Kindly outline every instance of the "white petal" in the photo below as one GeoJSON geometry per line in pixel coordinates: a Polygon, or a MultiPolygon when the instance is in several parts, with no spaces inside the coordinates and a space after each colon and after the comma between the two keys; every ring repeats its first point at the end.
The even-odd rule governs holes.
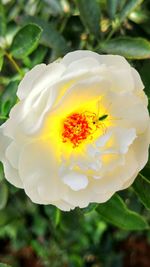
{"type": "Polygon", "coordinates": [[[112,134],[112,131],[108,131],[107,133],[102,136],[101,136],[97,139],[95,143],[98,148],[103,147],[110,138],[112,134]]]}
{"type": "Polygon", "coordinates": [[[136,137],[136,133],[135,129],[116,128],[115,130],[114,128],[114,134],[112,140],[110,140],[110,148],[108,143],[109,150],[109,148],[115,151],[119,150],[118,151],[118,153],[124,154],[127,153],[129,146],[132,144],[136,137]]]}
{"type": "MultiPolygon", "coordinates": [[[[106,141],[105,146],[104,145],[101,149],[101,153],[104,154],[109,154],[113,153],[118,154],[123,154],[127,153],[129,146],[132,144],[136,137],[136,133],[135,129],[128,129],[121,127],[113,127],[108,129],[108,132],[105,137],[106,138],[105,141],[106,141]],[[108,137],[110,138],[107,138],[108,137]]],[[[100,144],[96,142],[97,146],[98,145],[100,144]]]]}
{"type": "MultiPolygon", "coordinates": [[[[18,173],[17,169],[13,168],[13,167],[10,163],[8,159],[6,158],[5,153],[5,152],[7,148],[11,143],[11,138],[10,140],[7,136],[3,135],[3,130],[4,129],[0,128],[0,141],[1,139],[0,146],[0,162],[1,160],[4,166],[4,171],[6,179],[11,183],[17,187],[21,188],[23,187],[22,182],[18,174],[18,173]]],[[[4,128],[4,125],[3,126],[4,128]]]]}
{"type": "Polygon", "coordinates": [[[131,178],[126,181],[125,182],[122,186],[122,189],[120,190],[123,190],[129,187],[130,186],[131,186],[138,174],[138,172],[135,172],[133,176],[131,177],[129,177],[131,178]]]}
{"type": "Polygon", "coordinates": [[[89,78],[77,83],[73,86],[70,89],[62,98],[59,104],[54,110],[53,112],[61,113],[62,112],[68,114],[84,106],[91,101],[95,100],[103,94],[106,93],[106,92],[109,87],[109,82],[99,77],[95,76],[96,77],[89,78]],[[92,91],[91,89],[92,87],[92,91]]]}
{"type": "Polygon", "coordinates": [[[137,172],[138,166],[134,153],[132,149],[130,149],[130,153],[129,151],[126,155],[126,160],[124,165],[120,165],[120,166],[110,173],[106,174],[106,176],[101,179],[97,180],[93,180],[92,184],[91,185],[91,189],[93,189],[95,193],[99,193],[106,194],[110,192],[114,192],[114,193],[119,190],[122,190],[122,188],[126,181],[127,181],[133,177],[137,172]]]}
{"type": "Polygon", "coordinates": [[[68,171],[62,178],[63,182],[67,185],[73,190],[76,191],[86,188],[88,184],[88,178],[84,175],[74,171],[68,171]]]}
{"type": "Polygon", "coordinates": [[[12,142],[7,148],[5,152],[6,157],[9,161],[11,164],[13,168],[18,168],[18,164],[20,152],[21,148],[17,146],[17,144],[16,143],[12,141],[12,142]]]}
{"type": "Polygon", "coordinates": [[[120,69],[116,68],[112,69],[111,68],[107,70],[109,71],[108,72],[109,78],[112,82],[112,90],[115,92],[122,92],[133,91],[134,89],[134,83],[130,68],[125,68],[120,69]],[[124,81],[126,82],[121,82],[124,81]]]}
{"type": "Polygon", "coordinates": [[[148,147],[149,149],[150,139],[150,120],[147,128],[147,129],[144,134],[139,135],[137,139],[135,141],[133,145],[133,149],[135,153],[136,158],[138,162],[138,169],[139,171],[144,167],[148,160],[149,154],[148,147]]]}
{"type": "Polygon", "coordinates": [[[147,108],[143,103],[140,98],[133,94],[134,93],[127,93],[129,92],[120,95],[113,93],[111,93],[108,97],[110,105],[109,106],[109,111],[112,117],[112,122],[119,125],[119,124],[123,126],[123,127],[132,128],[136,128],[136,133],[140,133],[144,132],[147,126],[149,116],[147,108]]]}
{"type": "Polygon", "coordinates": [[[24,147],[22,152],[20,156],[19,165],[19,174],[24,184],[25,189],[27,193],[31,199],[36,198],[38,201],[39,196],[39,203],[43,200],[43,203],[51,203],[60,199],[64,191],[65,186],[58,176],[58,165],[59,161],[57,147],[48,140],[36,140],[33,142],[28,144],[24,147]],[[37,194],[32,196],[32,188],[35,188],[34,194],[37,194]]]}
{"type": "Polygon", "coordinates": [[[144,85],[141,79],[139,73],[136,71],[137,70],[131,67],[132,77],[133,75],[134,81],[134,87],[135,85],[134,89],[137,91],[138,90],[143,90],[144,89],[144,85]]]}
{"type": "Polygon", "coordinates": [[[36,66],[33,69],[26,73],[26,74],[20,83],[18,88],[17,95],[20,98],[18,99],[23,99],[27,97],[28,95],[32,90],[33,82],[36,81],[37,78],[44,73],[45,69],[46,69],[46,65],[44,64],[40,64],[36,66]]]}
{"type": "Polygon", "coordinates": [[[3,163],[5,176],[6,180],[8,180],[10,183],[19,188],[23,188],[23,184],[19,176],[18,171],[17,169],[13,168],[9,162],[10,161],[4,160],[3,163]]]}
{"type": "Polygon", "coordinates": [[[67,201],[61,200],[59,201],[51,203],[56,206],[63,211],[69,211],[75,208],[75,206],[71,205],[72,204],[65,202],[67,201]]]}
{"type": "Polygon", "coordinates": [[[96,53],[91,51],[81,50],[76,50],[78,51],[71,52],[64,56],[64,57],[61,62],[63,64],[67,67],[74,62],[81,60],[85,58],[92,58],[96,60],[100,59],[99,58],[99,55],[96,53]]]}
{"type": "Polygon", "coordinates": [[[72,205],[76,207],[78,207],[82,208],[87,207],[91,200],[93,196],[93,193],[90,187],[88,185],[88,187],[82,190],[77,191],[71,190],[71,189],[67,191],[68,192],[64,195],[63,199],[68,202],[72,205]]]}
{"type": "Polygon", "coordinates": [[[56,79],[59,79],[63,72],[64,72],[65,68],[62,64],[54,62],[48,65],[42,64],[38,65],[28,72],[23,79],[19,85],[17,94],[20,99],[23,99],[31,95],[32,97],[37,94],[51,85],[56,82],[56,79]]]}
{"type": "Polygon", "coordinates": [[[96,60],[101,64],[106,64],[108,66],[115,66],[119,68],[126,67],[128,67],[129,69],[130,66],[126,59],[124,57],[116,55],[100,55],[94,52],[86,50],[78,50],[76,51],[68,53],[62,60],[61,63],[67,66],[67,67],[73,62],[86,58],[92,58],[96,60]]]}
{"type": "Polygon", "coordinates": [[[92,69],[93,69],[97,70],[95,69],[101,66],[100,65],[99,63],[96,59],[88,57],[86,58],[82,58],[77,61],[75,61],[71,63],[70,64],[67,68],[64,74],[66,77],[66,74],[70,74],[69,75],[77,73],[75,74],[81,75],[82,72],[92,71],[92,69]],[[93,68],[90,67],[93,66],[93,68]]]}

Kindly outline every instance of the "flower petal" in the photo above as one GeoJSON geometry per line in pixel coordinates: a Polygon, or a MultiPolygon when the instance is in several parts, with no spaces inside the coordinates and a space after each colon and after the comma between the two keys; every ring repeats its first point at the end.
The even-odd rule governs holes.
{"type": "Polygon", "coordinates": [[[12,184],[13,184],[17,187],[21,188],[23,187],[22,182],[18,174],[18,170],[14,168],[13,167],[10,163],[6,156],[5,157],[5,152],[11,143],[11,138],[10,140],[7,136],[3,135],[3,130],[1,126],[0,131],[0,137],[1,141],[0,146],[0,162],[1,160],[4,166],[4,171],[6,179],[12,184]]]}
{"type": "Polygon", "coordinates": [[[74,171],[69,171],[64,175],[63,175],[62,179],[65,184],[69,186],[72,190],[76,191],[86,188],[88,184],[88,178],[84,175],[74,171]]]}
{"type": "Polygon", "coordinates": [[[30,93],[32,89],[33,83],[39,76],[43,74],[46,68],[46,65],[45,64],[42,64],[35,66],[33,69],[28,72],[27,73],[24,77],[20,83],[18,88],[17,95],[19,98],[21,100],[27,97],[29,93],[30,93]]]}

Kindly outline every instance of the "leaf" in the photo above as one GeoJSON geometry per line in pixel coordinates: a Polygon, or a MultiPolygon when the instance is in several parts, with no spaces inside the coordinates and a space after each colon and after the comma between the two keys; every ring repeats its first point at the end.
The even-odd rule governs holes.
{"type": "Polygon", "coordinates": [[[0,210],[2,210],[6,205],[8,197],[8,189],[5,183],[3,182],[1,182],[0,185],[0,210]]]}
{"type": "Polygon", "coordinates": [[[0,97],[0,116],[7,116],[9,114],[10,110],[15,104],[17,100],[16,92],[17,90],[18,85],[18,81],[11,81],[6,87],[4,91],[0,97]]]}
{"type": "Polygon", "coordinates": [[[62,2],[61,4],[60,0],[44,0],[45,3],[50,6],[51,13],[54,15],[62,15],[63,13],[62,2]]]}
{"type": "Polygon", "coordinates": [[[124,21],[125,18],[129,16],[129,14],[139,6],[143,1],[144,0],[129,0],[122,10],[119,16],[120,21],[124,21]]]}
{"type": "Polygon", "coordinates": [[[1,162],[0,163],[0,182],[4,179],[4,175],[3,166],[1,162]]]}
{"type": "Polygon", "coordinates": [[[101,44],[100,47],[102,51],[108,53],[112,54],[116,54],[121,55],[129,59],[143,59],[150,58],[150,44],[146,39],[142,38],[135,38],[129,37],[125,36],[127,37],[121,37],[112,39],[101,44]]]}
{"type": "Polygon", "coordinates": [[[119,2],[119,0],[107,0],[107,7],[110,18],[113,19],[115,16],[119,2]]]}
{"type": "Polygon", "coordinates": [[[0,47],[0,71],[1,71],[3,64],[4,56],[4,52],[0,47]]]}
{"type": "Polygon", "coordinates": [[[44,59],[46,54],[48,50],[48,48],[43,46],[39,46],[37,50],[33,53],[31,60],[31,67],[35,67],[34,66],[43,62],[44,62],[44,59]]]}
{"type": "Polygon", "coordinates": [[[42,19],[37,17],[27,16],[22,17],[22,23],[28,23],[30,22],[35,23],[40,26],[43,30],[40,41],[40,45],[41,44],[48,47],[54,49],[52,50],[56,51],[57,57],[66,54],[70,49],[68,46],[66,41],[62,35],[54,28],[53,24],[49,23],[42,19]]]}
{"type": "Polygon", "coordinates": [[[56,227],[59,225],[61,217],[61,211],[57,208],[51,205],[47,205],[49,206],[45,206],[44,209],[45,212],[48,217],[51,221],[51,222],[55,228],[56,227]]]}
{"type": "Polygon", "coordinates": [[[98,204],[96,203],[92,203],[90,204],[89,204],[87,208],[83,208],[82,211],[84,214],[87,214],[95,210],[98,206],[98,204]]]}
{"type": "Polygon", "coordinates": [[[145,177],[141,174],[139,174],[132,186],[135,192],[139,198],[140,200],[146,208],[150,210],[150,181],[145,177]]]}
{"type": "Polygon", "coordinates": [[[0,36],[3,36],[4,38],[6,31],[6,19],[5,15],[4,6],[1,2],[0,0],[0,36]]]}
{"type": "Polygon", "coordinates": [[[41,36],[42,30],[38,25],[34,24],[28,24],[20,29],[15,36],[11,47],[11,54],[16,58],[23,58],[26,56],[27,56],[33,52],[36,48],[39,42],[41,36]]]}
{"type": "Polygon", "coordinates": [[[148,225],[146,221],[140,215],[133,211],[129,210],[124,202],[118,194],[115,194],[110,200],[105,203],[99,205],[96,210],[100,214],[103,219],[112,224],[113,224],[118,227],[127,230],[141,230],[148,229],[148,225]]]}
{"type": "Polygon", "coordinates": [[[150,13],[150,12],[149,12],[145,10],[137,10],[133,12],[131,12],[130,16],[129,14],[129,19],[135,23],[137,24],[141,24],[145,23],[149,21],[150,13]]]}
{"type": "Polygon", "coordinates": [[[76,0],[79,10],[81,19],[85,27],[86,28],[93,34],[97,36],[99,35],[100,31],[100,6],[96,0],[76,0]]]}

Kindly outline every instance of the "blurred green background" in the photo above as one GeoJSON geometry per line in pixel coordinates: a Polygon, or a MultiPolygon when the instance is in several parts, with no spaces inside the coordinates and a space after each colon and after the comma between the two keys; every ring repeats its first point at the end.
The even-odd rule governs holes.
{"type": "MultiPolygon", "coordinates": [[[[45,206],[33,204],[25,194],[23,190],[19,190],[7,183],[4,177],[2,163],[0,167],[0,263],[0,267],[10,266],[15,267],[150,267],[150,233],[149,229],[150,221],[150,161],[139,175],[132,187],[115,195],[107,203],[98,205],[92,204],[86,209],[76,209],[70,213],[60,211],[51,205],[45,206]]],[[[145,86],[145,91],[150,98],[150,0],[132,0],[13,0],[0,0],[0,7],[0,122],[1,126],[7,119],[11,108],[17,101],[16,92],[18,84],[26,72],[34,66],[42,62],[49,63],[71,51],[79,49],[88,49],[103,54],[119,54],[125,56],[129,61],[140,73],[145,86]]]]}

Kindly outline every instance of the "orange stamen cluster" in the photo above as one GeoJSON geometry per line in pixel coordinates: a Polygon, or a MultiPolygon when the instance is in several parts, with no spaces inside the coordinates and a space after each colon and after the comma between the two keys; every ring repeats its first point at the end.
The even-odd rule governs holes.
{"type": "Polygon", "coordinates": [[[82,141],[87,139],[87,138],[91,133],[91,128],[88,120],[85,114],[75,113],[70,115],[65,119],[65,121],[64,122],[62,135],[63,139],[63,142],[65,142],[69,141],[74,145],[72,146],[77,147],[82,141]]]}

